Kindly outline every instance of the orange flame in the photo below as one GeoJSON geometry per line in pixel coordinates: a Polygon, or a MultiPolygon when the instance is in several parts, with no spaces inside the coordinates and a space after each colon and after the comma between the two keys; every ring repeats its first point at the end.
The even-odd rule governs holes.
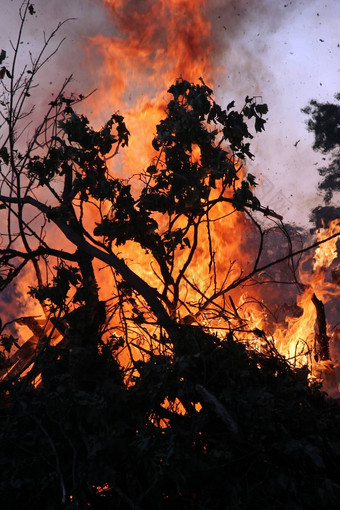
{"type": "MultiPolygon", "coordinates": [[[[99,92],[90,97],[91,107],[96,117],[93,121],[100,123],[119,105],[131,135],[129,147],[125,149],[120,161],[120,168],[115,167],[111,170],[127,178],[139,172],[149,164],[153,154],[151,143],[156,125],[164,114],[164,108],[167,102],[164,92],[175,79],[181,76],[196,83],[201,75],[210,86],[214,68],[212,56],[214,51],[211,34],[212,27],[207,14],[209,7],[207,0],[161,0],[157,2],[120,0],[102,0],[112,21],[113,36],[98,35],[89,39],[89,71],[96,76],[99,92]]],[[[256,247],[248,240],[254,230],[242,213],[234,212],[230,205],[220,204],[216,208],[209,225],[203,224],[199,233],[199,241],[193,261],[186,275],[191,284],[183,285],[180,297],[188,305],[178,310],[178,318],[192,320],[204,325],[214,332],[219,332],[219,328],[238,327],[240,338],[249,339],[249,330],[266,330],[267,318],[262,309],[250,302],[250,294],[262,301],[263,297],[253,286],[248,294],[241,288],[230,293],[233,300],[228,301],[229,296],[220,296],[216,301],[223,310],[232,303],[235,308],[233,318],[226,317],[224,324],[220,317],[215,319],[214,310],[209,306],[202,310],[192,304],[212,292],[218,293],[226,282],[236,279],[243,271],[250,272],[256,253],[256,247]],[[209,252],[209,235],[214,241],[214,253],[209,252]]],[[[326,268],[337,257],[335,239],[333,243],[324,243],[315,252],[313,272],[300,270],[300,277],[304,285],[304,291],[298,298],[297,304],[304,311],[300,317],[287,317],[285,325],[280,324],[272,334],[273,341],[280,352],[288,357],[309,351],[313,347],[316,312],[311,299],[314,292],[325,304],[334,297],[335,289],[325,279],[326,268]]],[[[153,287],[159,287],[159,279],[153,268],[151,255],[136,247],[135,243],[129,242],[123,248],[123,255],[131,267],[153,287]]],[[[115,285],[114,276],[106,269],[102,271],[98,263],[97,270],[102,299],[110,299],[115,285]]],[[[112,321],[118,334],[124,334],[118,311],[112,321]]],[[[320,241],[338,228],[335,221],[328,231],[317,233],[320,241]]],[[[178,252],[175,265],[177,271],[183,266],[184,253],[178,252]]],[[[132,345],[126,359],[141,352],[132,345]]],[[[306,354],[299,359],[300,364],[310,363],[306,354]]],[[[131,305],[130,315],[139,306],[138,302],[131,305]]],[[[156,326],[149,325],[151,335],[156,326]]],[[[138,331],[134,336],[138,344],[138,331]]],[[[261,338],[255,341],[261,345],[261,338]]]]}
{"type": "Polygon", "coordinates": [[[163,93],[175,79],[183,74],[188,81],[196,81],[202,75],[207,83],[211,78],[213,47],[211,35],[211,26],[206,13],[208,6],[206,0],[162,0],[158,2],[133,2],[104,0],[104,5],[112,19],[115,33],[112,37],[99,35],[89,40],[92,66],[92,70],[99,82],[99,94],[93,96],[92,108],[105,118],[108,112],[119,106],[125,117],[131,133],[130,148],[124,152],[124,175],[138,172],[148,163],[151,154],[150,150],[151,142],[155,127],[163,114],[166,101],[163,93]]]}
{"type": "MultiPolygon", "coordinates": [[[[317,318],[316,309],[312,299],[314,294],[325,306],[337,298],[339,292],[335,284],[327,279],[327,272],[333,262],[339,256],[336,245],[337,237],[317,246],[313,258],[313,270],[303,270],[304,264],[312,258],[308,254],[299,266],[299,273],[303,286],[303,292],[297,298],[297,305],[304,311],[300,317],[288,317],[286,328],[278,327],[273,336],[275,339],[278,350],[288,357],[298,354],[306,353],[298,361],[299,366],[306,364],[310,366],[314,360],[309,357],[315,346],[315,325],[317,318]]],[[[317,237],[318,243],[339,232],[339,221],[333,221],[327,229],[323,229],[318,232],[317,237]]]]}
{"type": "MultiPolygon", "coordinates": [[[[207,15],[208,3],[204,0],[173,0],[156,2],[133,2],[104,0],[104,4],[112,18],[115,31],[112,37],[100,35],[90,40],[90,50],[100,57],[100,66],[96,65],[96,76],[102,84],[99,95],[93,97],[93,109],[105,115],[113,101],[121,107],[131,133],[130,146],[123,156],[122,173],[125,177],[136,173],[149,164],[153,154],[150,148],[155,126],[163,115],[166,101],[164,91],[174,79],[182,75],[189,81],[197,81],[201,75],[205,81],[211,82],[213,46],[211,34],[212,27],[207,15]]],[[[193,285],[183,286],[181,296],[189,308],[178,311],[182,319],[189,313],[194,321],[210,326],[211,331],[217,331],[220,323],[213,320],[213,314],[209,308],[199,313],[196,308],[191,308],[190,303],[196,302],[214,287],[216,291],[222,288],[227,273],[230,281],[251,267],[256,250],[247,239],[252,232],[250,224],[238,213],[232,214],[232,208],[223,204],[217,208],[211,223],[209,235],[214,239],[216,250],[213,255],[215,278],[213,282],[212,271],[206,271],[210,257],[207,233],[202,227],[195,257],[186,275],[193,285]],[[226,215],[226,221],[213,221],[226,215]]],[[[304,311],[300,317],[287,317],[285,326],[279,325],[273,333],[274,342],[279,351],[289,357],[294,356],[311,348],[314,341],[315,307],[310,299],[315,292],[326,304],[333,293],[325,279],[325,269],[336,255],[335,239],[333,243],[325,243],[316,250],[312,276],[300,268],[300,277],[304,285],[304,291],[297,299],[297,305],[304,311]]],[[[239,321],[245,321],[250,329],[266,329],[266,315],[257,305],[250,302],[248,294],[242,289],[232,293],[236,307],[243,314],[239,321]]],[[[133,242],[124,247],[124,254],[132,262],[134,270],[154,286],[159,287],[159,281],[152,268],[150,257],[142,251],[138,252],[133,242]]],[[[181,268],[185,255],[178,253],[176,267],[181,268]]],[[[221,297],[219,301],[221,308],[226,306],[226,297],[221,297]]],[[[257,292],[253,287],[250,293],[256,298],[257,292]]],[[[330,234],[319,232],[318,239],[330,234]]],[[[302,357],[298,363],[307,363],[306,357],[302,357]]],[[[260,301],[263,296],[258,293],[260,301]]]]}

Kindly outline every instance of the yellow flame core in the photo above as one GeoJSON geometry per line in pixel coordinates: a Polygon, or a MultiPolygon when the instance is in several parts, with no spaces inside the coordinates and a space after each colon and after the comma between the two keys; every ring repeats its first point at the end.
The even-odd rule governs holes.
{"type": "MultiPolygon", "coordinates": [[[[297,305],[302,309],[302,315],[296,318],[292,317],[287,319],[287,328],[283,329],[279,328],[275,331],[274,336],[279,351],[289,358],[295,355],[312,350],[315,342],[315,322],[317,318],[316,310],[312,300],[314,294],[325,305],[331,300],[337,297],[339,293],[338,288],[331,282],[326,280],[326,272],[334,261],[338,256],[336,244],[338,237],[334,238],[318,246],[315,251],[313,258],[313,272],[302,270],[303,264],[300,264],[299,274],[304,287],[303,292],[297,297],[297,305]]],[[[328,228],[321,229],[317,234],[317,239],[319,242],[324,240],[339,232],[339,222],[333,221],[328,228]]],[[[298,365],[311,364],[310,356],[306,355],[300,357],[298,365]]],[[[307,256],[303,262],[307,262],[308,258],[307,256]]]]}
{"type": "MultiPolygon", "coordinates": [[[[315,251],[314,260],[313,270],[316,271],[321,270],[330,266],[332,262],[336,259],[338,255],[337,250],[337,242],[338,238],[336,237],[317,247],[315,251]]],[[[337,220],[332,221],[327,229],[320,229],[317,234],[318,241],[322,241],[335,234],[339,231],[340,224],[337,220]]]]}

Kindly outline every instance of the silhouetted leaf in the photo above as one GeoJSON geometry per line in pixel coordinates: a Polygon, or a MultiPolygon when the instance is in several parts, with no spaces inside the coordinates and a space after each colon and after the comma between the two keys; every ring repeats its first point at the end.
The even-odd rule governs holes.
{"type": "Polygon", "coordinates": [[[250,173],[247,174],[247,179],[249,182],[251,186],[256,186],[256,180],[255,182],[256,177],[250,173]]]}
{"type": "Polygon", "coordinates": [[[257,132],[260,132],[264,130],[265,120],[258,117],[256,117],[255,122],[255,128],[257,132]]]}
{"type": "Polygon", "coordinates": [[[6,51],[2,49],[0,55],[0,66],[2,63],[6,57],[6,51]]]}
{"type": "Polygon", "coordinates": [[[267,104],[256,104],[255,107],[256,112],[261,115],[269,113],[268,112],[268,108],[267,104]]]}
{"type": "Polygon", "coordinates": [[[7,148],[8,147],[3,146],[0,150],[0,157],[4,162],[7,166],[9,163],[9,154],[7,148]]]}

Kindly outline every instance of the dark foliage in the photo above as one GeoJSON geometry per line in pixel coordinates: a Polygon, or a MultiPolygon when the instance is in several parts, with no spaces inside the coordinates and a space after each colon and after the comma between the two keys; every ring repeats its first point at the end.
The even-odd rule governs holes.
{"type": "MultiPolygon", "coordinates": [[[[339,119],[340,111],[340,105],[333,103],[321,103],[315,100],[311,100],[309,106],[303,109],[303,112],[311,116],[307,124],[309,130],[314,133],[315,139],[313,149],[326,154],[335,149],[339,145],[340,133],[339,119]]],[[[340,99],[340,94],[336,94],[335,98],[338,102],[340,99]]]]}
{"type": "Polygon", "coordinates": [[[319,184],[319,188],[324,194],[325,206],[321,208],[319,207],[312,211],[312,219],[318,226],[321,215],[327,226],[329,220],[329,216],[334,216],[334,211],[336,211],[336,217],[339,218],[339,208],[333,207],[330,203],[333,197],[333,195],[340,192],[340,106],[338,103],[340,99],[340,94],[335,94],[335,103],[321,103],[315,100],[311,100],[309,106],[301,110],[309,116],[307,123],[308,129],[314,134],[314,142],[313,149],[325,155],[330,155],[330,160],[329,164],[318,169],[319,173],[322,178],[319,184]]]}
{"type": "Polygon", "coordinates": [[[320,228],[327,227],[331,221],[336,220],[340,218],[340,207],[337,207],[329,205],[319,206],[313,209],[311,217],[312,220],[316,226],[316,228],[320,228]]]}
{"type": "Polygon", "coordinates": [[[25,380],[14,385],[7,381],[1,383],[0,470],[0,499],[4,509],[20,508],[49,509],[75,508],[195,509],[337,509],[340,495],[340,405],[308,385],[306,369],[293,371],[283,359],[269,349],[266,354],[249,351],[230,337],[222,342],[202,332],[201,328],[182,326],[182,339],[173,357],[154,355],[146,362],[139,362],[134,385],[124,386],[122,371],[114,357],[114,345],[104,347],[95,355],[65,346],[49,347],[41,352],[34,371],[42,374],[42,382],[36,389],[25,380]]]}

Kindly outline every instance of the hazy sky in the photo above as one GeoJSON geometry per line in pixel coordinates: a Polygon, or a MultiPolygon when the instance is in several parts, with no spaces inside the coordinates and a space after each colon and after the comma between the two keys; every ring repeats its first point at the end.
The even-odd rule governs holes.
{"type": "MultiPolygon", "coordinates": [[[[317,163],[321,158],[311,150],[313,138],[307,133],[305,125],[306,117],[300,111],[311,98],[332,101],[334,94],[340,90],[340,0],[248,0],[212,0],[209,4],[209,13],[216,52],[210,57],[219,68],[214,87],[218,100],[222,102],[236,98],[240,107],[245,96],[259,95],[270,106],[266,131],[258,137],[254,147],[256,157],[248,169],[264,183],[258,192],[263,202],[283,214],[286,220],[305,224],[310,210],[316,205],[317,163]]],[[[59,53],[44,75],[45,91],[41,96],[42,102],[49,96],[57,81],[61,82],[69,72],[73,71],[75,88],[84,91],[84,82],[90,86],[96,83],[95,75],[89,72],[87,65],[88,52],[87,37],[99,34],[109,35],[114,32],[113,22],[99,0],[72,0],[65,2],[58,0],[37,0],[33,3],[37,14],[33,16],[25,40],[30,43],[22,49],[30,48],[32,52],[40,47],[44,28],[46,32],[60,20],[70,17],[78,18],[67,24],[60,34],[67,38],[59,53]]],[[[14,39],[18,26],[18,9],[22,0],[2,0],[2,14],[0,22],[1,47],[8,49],[8,37],[14,39]]]]}
{"type": "MultiPolygon", "coordinates": [[[[228,89],[233,89],[233,82],[238,84],[237,90],[239,96],[250,95],[261,95],[269,107],[268,121],[265,134],[259,135],[253,171],[257,175],[263,171],[265,186],[259,192],[264,201],[268,200],[273,207],[279,209],[286,219],[300,223],[308,220],[308,213],[316,204],[316,186],[319,178],[315,163],[321,159],[311,148],[313,141],[312,135],[306,131],[306,116],[299,111],[313,98],[324,101],[332,101],[335,93],[340,90],[340,4],[340,0],[324,1],[305,0],[307,1],[277,1],[267,2],[268,10],[253,9],[252,19],[232,44],[231,49],[226,56],[227,64],[226,81],[221,83],[221,88],[228,84],[228,89]],[[251,60],[252,64],[249,72],[246,68],[251,60]],[[293,145],[299,140],[297,147],[293,145]],[[273,7],[280,5],[281,9],[273,7]]],[[[248,5],[250,10],[253,2],[249,1],[248,5]]]]}

